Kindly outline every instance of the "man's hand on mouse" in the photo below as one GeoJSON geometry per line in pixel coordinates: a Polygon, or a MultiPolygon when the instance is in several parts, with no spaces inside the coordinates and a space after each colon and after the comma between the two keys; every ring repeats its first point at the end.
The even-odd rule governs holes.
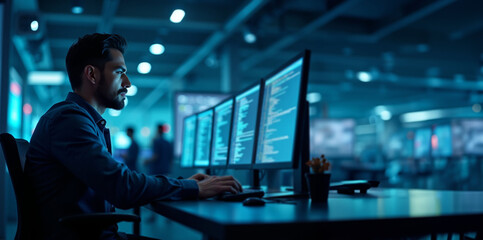
{"type": "Polygon", "coordinates": [[[197,181],[199,188],[199,197],[203,199],[203,198],[207,198],[215,196],[223,192],[230,192],[235,194],[242,191],[242,187],[240,183],[232,176],[211,176],[203,174],[199,175],[197,174],[189,178],[197,181]]]}

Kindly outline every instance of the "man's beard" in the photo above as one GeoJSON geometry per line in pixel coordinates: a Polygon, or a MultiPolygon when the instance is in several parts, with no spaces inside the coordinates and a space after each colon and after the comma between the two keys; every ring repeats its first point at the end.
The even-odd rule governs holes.
{"type": "Polygon", "coordinates": [[[107,108],[111,108],[113,109],[120,110],[124,108],[125,104],[124,100],[119,98],[118,97],[122,90],[117,91],[114,95],[106,85],[106,82],[104,74],[101,74],[101,78],[99,84],[99,86],[96,91],[96,97],[101,105],[102,105],[107,108]]]}

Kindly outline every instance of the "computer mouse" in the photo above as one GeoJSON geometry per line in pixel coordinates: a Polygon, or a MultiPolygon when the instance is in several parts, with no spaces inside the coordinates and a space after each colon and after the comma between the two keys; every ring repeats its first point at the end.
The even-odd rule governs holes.
{"type": "Polygon", "coordinates": [[[243,201],[243,205],[246,206],[263,206],[265,205],[265,201],[263,199],[256,197],[252,197],[248,198],[243,201]]]}

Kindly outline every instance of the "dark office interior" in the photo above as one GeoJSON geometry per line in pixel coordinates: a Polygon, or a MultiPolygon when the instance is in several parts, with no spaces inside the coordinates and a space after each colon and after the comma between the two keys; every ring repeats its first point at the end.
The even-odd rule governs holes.
{"type": "MultiPolygon", "coordinates": [[[[110,109],[103,114],[110,129],[114,159],[121,161],[131,142],[125,131],[129,126],[135,129],[134,137],[140,146],[137,168],[139,172],[150,173],[149,165],[144,162],[153,155],[152,141],[156,134],[158,124],[162,123],[166,139],[172,143],[174,152],[168,175],[188,177],[196,173],[208,172],[215,175],[234,175],[245,187],[253,183],[254,160],[246,167],[183,166],[185,117],[191,116],[216,106],[228,98],[234,98],[268,78],[307,49],[310,53],[307,69],[306,98],[308,154],[301,145],[296,150],[309,159],[323,155],[330,163],[331,182],[350,180],[375,180],[380,184],[375,189],[433,190],[441,199],[449,191],[469,193],[461,201],[476,206],[467,213],[478,215],[483,230],[483,206],[474,202],[482,202],[483,179],[483,58],[483,1],[473,0],[209,0],[0,0],[2,45],[1,54],[0,131],[29,141],[41,116],[54,104],[65,99],[71,89],[65,66],[67,49],[80,37],[93,32],[121,34],[128,42],[124,56],[131,82],[125,108],[119,111],[110,109]],[[177,9],[184,11],[176,20],[173,11],[177,9]]],[[[206,239],[205,233],[149,207],[141,207],[140,233],[145,236],[164,239],[206,239]]],[[[0,173],[0,239],[14,239],[17,226],[16,199],[6,166],[0,173]]],[[[296,165],[285,165],[275,173],[262,167],[257,174],[263,187],[294,187],[296,165]]],[[[408,237],[398,232],[389,239],[463,239],[459,232],[450,233],[434,228],[434,232],[414,231],[408,237]]],[[[443,214],[445,205],[433,207],[415,197],[409,199],[409,215],[413,217],[419,214],[418,210],[435,208],[443,214]]],[[[343,195],[331,190],[326,214],[335,214],[331,209],[343,195]]],[[[119,223],[119,228],[126,232],[133,232],[133,223],[119,223]]],[[[474,238],[476,230],[461,228],[469,236],[474,238]]],[[[382,204],[379,210],[398,207],[382,204]]],[[[129,214],[133,210],[118,210],[129,214]]],[[[0,163],[5,166],[2,155],[0,163]]]]}

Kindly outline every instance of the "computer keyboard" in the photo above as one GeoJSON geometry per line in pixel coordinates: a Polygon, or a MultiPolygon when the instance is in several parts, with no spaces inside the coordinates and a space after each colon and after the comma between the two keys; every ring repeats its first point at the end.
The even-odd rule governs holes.
{"type": "Polygon", "coordinates": [[[242,201],[250,197],[260,197],[260,198],[264,196],[264,191],[259,189],[244,189],[243,192],[240,192],[236,194],[230,193],[232,192],[225,192],[217,196],[217,200],[226,201],[242,201]]]}

